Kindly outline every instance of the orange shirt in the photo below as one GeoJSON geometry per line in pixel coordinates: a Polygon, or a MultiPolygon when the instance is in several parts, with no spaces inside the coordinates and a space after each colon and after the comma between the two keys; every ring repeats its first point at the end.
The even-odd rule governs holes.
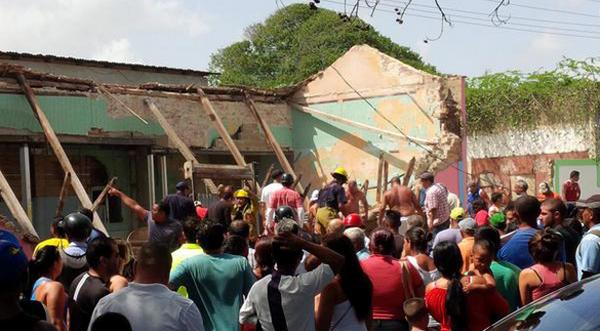
{"type": "Polygon", "coordinates": [[[551,198],[555,199],[562,200],[561,196],[555,192],[551,192],[551,194],[538,194],[537,199],[541,202],[545,201],[547,199],[551,199],[551,198]]]}

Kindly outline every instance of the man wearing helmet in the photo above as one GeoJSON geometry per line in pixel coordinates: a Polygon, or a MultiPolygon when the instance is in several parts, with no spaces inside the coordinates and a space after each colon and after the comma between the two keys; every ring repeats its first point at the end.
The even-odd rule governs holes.
{"type": "Polygon", "coordinates": [[[88,217],[81,213],[77,212],[67,215],[64,219],[64,229],[69,245],[60,252],[63,263],[63,269],[57,280],[64,285],[64,287],[68,289],[75,278],[80,274],[88,269],[86,257],[87,245],[87,240],[90,235],[92,227],[92,223],[88,217]]]}
{"type": "Polygon", "coordinates": [[[273,210],[274,210],[281,206],[289,206],[294,212],[294,216],[289,218],[296,220],[301,229],[303,225],[304,219],[303,199],[299,193],[292,189],[294,179],[292,175],[287,173],[282,175],[281,182],[283,188],[271,194],[267,207],[269,212],[266,216],[267,227],[268,231],[272,232],[273,222],[273,210]]]}
{"type": "Polygon", "coordinates": [[[258,211],[256,197],[251,197],[251,193],[244,189],[241,189],[236,191],[234,195],[235,201],[232,210],[231,217],[232,221],[241,220],[249,224],[250,228],[250,241],[253,242],[255,241],[258,234],[256,228],[256,224],[258,216],[258,211]]]}
{"type": "Polygon", "coordinates": [[[315,232],[321,234],[325,234],[330,220],[334,219],[339,217],[340,210],[342,210],[347,201],[344,189],[342,185],[347,182],[348,176],[347,171],[342,167],[338,167],[332,174],[333,179],[329,184],[319,191],[318,202],[319,206],[316,217],[315,232]]]}

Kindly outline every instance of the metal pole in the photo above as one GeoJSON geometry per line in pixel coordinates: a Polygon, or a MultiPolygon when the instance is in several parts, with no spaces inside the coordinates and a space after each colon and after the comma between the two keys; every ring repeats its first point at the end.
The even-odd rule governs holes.
{"type": "Polygon", "coordinates": [[[160,155],[159,158],[159,168],[161,184],[162,194],[162,198],[166,197],[168,194],[168,188],[167,167],[167,156],[165,155],[160,155]]]}
{"type": "Polygon", "coordinates": [[[22,204],[29,218],[32,219],[32,206],[31,183],[31,174],[29,146],[28,146],[27,142],[20,147],[20,166],[21,180],[22,204]]]}
{"type": "Polygon", "coordinates": [[[151,209],[156,200],[155,188],[154,167],[154,154],[151,153],[147,155],[147,159],[148,181],[148,208],[151,209]]]}

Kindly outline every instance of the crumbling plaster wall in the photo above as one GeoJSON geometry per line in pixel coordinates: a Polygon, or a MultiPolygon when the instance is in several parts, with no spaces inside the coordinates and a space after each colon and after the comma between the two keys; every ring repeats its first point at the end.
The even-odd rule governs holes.
{"type": "Polygon", "coordinates": [[[389,131],[398,132],[396,128],[389,123],[356,94],[355,89],[403,132],[412,137],[427,140],[431,144],[423,144],[430,152],[405,139],[380,134],[320,117],[293,110],[293,126],[296,173],[303,173],[303,181],[311,182],[314,188],[318,188],[328,180],[330,172],[337,166],[345,166],[351,177],[361,182],[368,178],[371,187],[376,184],[379,155],[383,153],[395,162],[390,162],[389,177],[404,173],[410,158],[417,157],[416,173],[428,170],[439,172],[460,159],[461,151],[460,107],[462,95],[462,77],[443,78],[417,70],[368,46],[354,46],[330,67],[313,77],[291,97],[291,102],[307,106],[334,115],[389,131]]]}

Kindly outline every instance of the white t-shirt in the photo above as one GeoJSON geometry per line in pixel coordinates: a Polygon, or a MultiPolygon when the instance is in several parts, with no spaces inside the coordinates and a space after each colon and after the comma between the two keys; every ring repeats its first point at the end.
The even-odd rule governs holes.
{"type": "Polygon", "coordinates": [[[100,300],[94,309],[88,331],[96,318],[107,312],[115,312],[124,315],[128,320],[133,330],[155,331],[171,330],[204,331],[202,316],[193,301],[185,298],[161,284],[151,284],[129,283],[128,287],[106,296],[100,300]]]}
{"type": "Polygon", "coordinates": [[[265,213],[266,219],[267,224],[271,225],[273,218],[274,210],[268,207],[271,195],[275,192],[280,190],[284,187],[281,183],[273,182],[262,189],[261,195],[261,199],[260,201],[266,204],[266,209],[265,213]]]}
{"type": "MultiPolygon", "coordinates": [[[[312,271],[295,276],[282,275],[278,287],[281,298],[281,305],[283,309],[285,320],[288,330],[298,330],[311,331],[315,330],[314,307],[314,297],[321,292],[323,288],[329,284],[335,276],[330,266],[322,263],[321,265],[312,271]]],[[[254,283],[240,311],[239,323],[255,323],[259,320],[263,330],[268,331],[274,331],[269,304],[268,291],[269,284],[273,277],[269,275],[254,283]]]]}

